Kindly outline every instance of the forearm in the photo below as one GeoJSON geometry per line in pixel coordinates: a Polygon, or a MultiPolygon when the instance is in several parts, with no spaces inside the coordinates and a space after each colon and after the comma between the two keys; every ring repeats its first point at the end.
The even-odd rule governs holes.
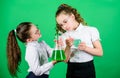
{"type": "Polygon", "coordinates": [[[71,51],[70,50],[70,46],[66,46],[65,50],[65,54],[66,58],[65,62],[69,62],[68,61],[70,57],[71,51]]]}
{"type": "Polygon", "coordinates": [[[103,51],[102,48],[96,48],[86,47],[84,51],[92,55],[97,56],[102,56],[103,55],[103,51]]]}
{"type": "Polygon", "coordinates": [[[53,66],[53,62],[51,62],[47,63],[42,65],[43,66],[33,64],[35,65],[29,67],[31,68],[31,69],[34,74],[38,76],[41,75],[46,72],[50,70],[53,66]]]}

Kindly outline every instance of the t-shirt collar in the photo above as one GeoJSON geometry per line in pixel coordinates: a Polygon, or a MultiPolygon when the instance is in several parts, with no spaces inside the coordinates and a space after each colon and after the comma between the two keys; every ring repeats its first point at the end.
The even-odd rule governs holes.
{"type": "Polygon", "coordinates": [[[78,27],[77,27],[75,31],[78,31],[82,29],[83,27],[84,26],[80,23],[78,27]]]}

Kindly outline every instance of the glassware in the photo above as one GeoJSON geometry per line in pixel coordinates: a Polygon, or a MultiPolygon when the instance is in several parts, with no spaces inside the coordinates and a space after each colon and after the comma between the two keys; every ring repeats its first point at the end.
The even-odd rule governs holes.
{"type": "Polygon", "coordinates": [[[75,47],[78,47],[79,43],[80,45],[81,40],[79,39],[74,39],[73,44],[75,47]]]}
{"type": "Polygon", "coordinates": [[[64,52],[64,50],[53,50],[52,59],[53,60],[61,61],[66,59],[64,52]]]}
{"type": "Polygon", "coordinates": [[[55,43],[55,47],[52,54],[52,60],[61,61],[66,59],[65,54],[63,49],[62,51],[62,46],[60,44],[59,46],[57,42],[59,38],[60,34],[58,33],[56,33],[55,39],[57,40],[55,43]]]}

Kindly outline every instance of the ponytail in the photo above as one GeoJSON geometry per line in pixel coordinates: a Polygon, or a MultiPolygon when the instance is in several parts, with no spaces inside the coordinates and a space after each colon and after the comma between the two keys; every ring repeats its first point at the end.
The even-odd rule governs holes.
{"type": "Polygon", "coordinates": [[[17,41],[16,37],[15,32],[13,29],[12,32],[11,30],[8,36],[7,45],[7,53],[8,67],[9,71],[12,77],[13,75],[13,77],[16,76],[17,78],[17,71],[19,71],[18,65],[19,66],[21,62],[21,52],[19,47],[17,41]]]}

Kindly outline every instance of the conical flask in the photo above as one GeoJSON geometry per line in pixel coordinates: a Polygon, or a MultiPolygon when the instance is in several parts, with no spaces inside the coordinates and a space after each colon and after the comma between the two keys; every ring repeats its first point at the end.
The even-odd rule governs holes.
{"type": "MultiPolygon", "coordinates": [[[[58,45],[57,41],[55,43],[55,47],[52,54],[52,60],[61,61],[66,59],[64,50],[62,50],[62,46],[58,45]]],[[[55,37],[55,39],[58,40],[58,35],[59,37],[58,33],[55,37]]]]}

